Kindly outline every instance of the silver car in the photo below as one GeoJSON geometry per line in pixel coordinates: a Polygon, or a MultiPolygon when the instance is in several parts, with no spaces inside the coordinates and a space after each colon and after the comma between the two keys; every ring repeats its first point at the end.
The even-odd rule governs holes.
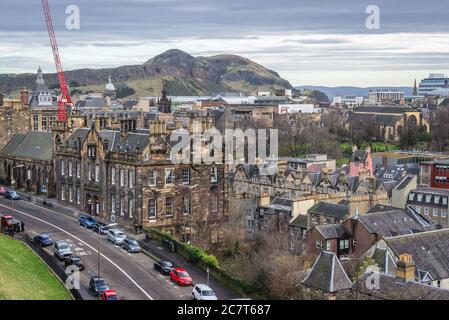
{"type": "Polygon", "coordinates": [[[62,261],[67,257],[68,257],[73,254],[67,241],[63,240],[59,240],[54,243],[54,254],[58,259],[62,261]]]}
{"type": "Polygon", "coordinates": [[[122,245],[124,240],[126,239],[126,235],[121,231],[116,229],[109,229],[107,235],[107,239],[116,245],[122,245]]]}

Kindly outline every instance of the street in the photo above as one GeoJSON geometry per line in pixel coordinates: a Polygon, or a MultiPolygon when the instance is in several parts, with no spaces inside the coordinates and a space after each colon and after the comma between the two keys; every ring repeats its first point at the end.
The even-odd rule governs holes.
{"type": "MultiPolygon", "coordinates": [[[[120,296],[127,300],[188,300],[192,298],[191,293],[193,287],[181,287],[171,281],[169,276],[163,276],[153,269],[154,260],[143,253],[131,254],[108,241],[105,236],[101,236],[100,242],[101,262],[100,275],[104,277],[111,289],[116,290],[120,296]]],[[[25,222],[26,232],[32,234],[47,233],[55,240],[65,240],[70,243],[72,251],[80,256],[87,269],[81,272],[81,284],[88,288],[89,278],[97,274],[98,264],[97,246],[98,242],[98,235],[92,231],[84,228],[79,225],[77,220],[54,211],[20,200],[13,203],[13,216],[25,222]]],[[[11,201],[0,197],[0,213],[11,213],[11,201]]],[[[206,275],[196,270],[191,274],[194,283],[206,283],[206,275]]],[[[225,288],[221,288],[217,293],[218,299],[226,299],[235,298],[234,294],[225,288]]],[[[48,247],[48,251],[53,255],[53,247],[48,247]]]]}

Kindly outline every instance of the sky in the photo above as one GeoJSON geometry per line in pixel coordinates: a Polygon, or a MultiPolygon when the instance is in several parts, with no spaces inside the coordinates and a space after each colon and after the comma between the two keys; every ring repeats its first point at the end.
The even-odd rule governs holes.
{"type": "MultiPolygon", "coordinates": [[[[449,3],[439,0],[271,0],[66,0],[49,0],[64,69],[116,67],[121,65],[140,64],[169,49],[176,48],[197,56],[209,56],[219,54],[237,54],[253,60],[278,73],[294,85],[357,86],[412,86],[415,78],[419,80],[431,73],[449,73],[449,25],[447,15],[449,3]],[[76,5],[80,11],[80,28],[75,30],[66,29],[66,7],[76,5]],[[365,22],[369,15],[365,11],[370,4],[379,7],[379,29],[368,29],[365,22]]],[[[40,64],[46,73],[55,71],[52,53],[40,0],[0,0],[0,73],[12,73],[35,72],[40,64]]]]}

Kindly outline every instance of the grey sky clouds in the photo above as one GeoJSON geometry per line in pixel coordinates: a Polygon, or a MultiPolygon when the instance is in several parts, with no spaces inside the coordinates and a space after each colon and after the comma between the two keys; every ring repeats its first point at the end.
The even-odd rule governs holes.
{"type": "MultiPolygon", "coordinates": [[[[53,15],[64,68],[71,69],[86,67],[97,68],[141,63],[170,48],[178,48],[194,55],[210,55],[224,53],[238,54],[254,60],[278,72],[294,84],[347,85],[411,85],[415,77],[419,79],[431,72],[446,72],[449,52],[449,25],[446,18],[449,5],[446,1],[364,0],[228,0],[224,1],[208,0],[49,0],[53,15]],[[69,5],[78,5],[81,11],[81,29],[73,31],[65,30],[65,8],[69,5]],[[365,8],[371,4],[379,5],[381,17],[381,30],[369,30],[365,28],[365,8]]],[[[40,0],[1,0],[0,5],[0,73],[33,72],[40,63],[46,72],[53,72],[54,67],[40,0]]]]}

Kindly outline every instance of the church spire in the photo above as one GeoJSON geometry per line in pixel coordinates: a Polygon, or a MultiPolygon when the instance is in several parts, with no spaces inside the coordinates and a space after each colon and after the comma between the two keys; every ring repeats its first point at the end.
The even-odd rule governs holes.
{"type": "Polygon", "coordinates": [[[414,83],[413,94],[411,95],[416,96],[418,95],[417,82],[416,77],[414,83]]]}
{"type": "Polygon", "coordinates": [[[44,80],[42,70],[40,65],[37,72],[36,84],[44,84],[45,82],[44,80]]]}

